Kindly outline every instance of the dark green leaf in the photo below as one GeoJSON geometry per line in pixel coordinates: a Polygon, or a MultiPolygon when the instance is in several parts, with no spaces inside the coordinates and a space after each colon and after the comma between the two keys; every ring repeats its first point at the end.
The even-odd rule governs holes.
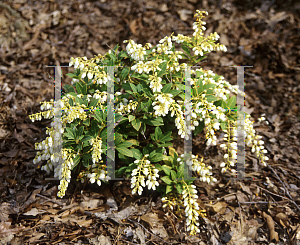
{"type": "Polygon", "coordinates": [[[182,195],[183,189],[182,184],[181,183],[177,183],[176,185],[176,189],[180,195],[181,193],[182,195]]]}
{"type": "Polygon", "coordinates": [[[206,97],[205,97],[208,102],[212,102],[217,100],[217,98],[215,96],[211,95],[206,95],[206,97]]]}
{"type": "Polygon", "coordinates": [[[173,186],[171,185],[167,185],[166,188],[166,194],[167,194],[173,191],[173,186]]]}
{"type": "Polygon", "coordinates": [[[131,123],[135,130],[139,131],[139,130],[141,126],[141,121],[138,119],[136,119],[131,122],[131,123]]]}
{"type": "Polygon", "coordinates": [[[93,108],[96,107],[99,101],[98,99],[92,99],[89,105],[90,109],[93,107],[93,108]]]}
{"type": "Polygon", "coordinates": [[[155,139],[157,140],[161,139],[162,135],[162,131],[161,131],[160,127],[156,127],[155,130],[155,139]]]}
{"type": "Polygon", "coordinates": [[[172,168],[166,165],[162,165],[161,168],[165,173],[167,176],[170,175],[171,169],[172,168]]]}
{"type": "Polygon", "coordinates": [[[80,156],[78,155],[74,158],[73,159],[73,165],[71,169],[72,170],[77,166],[80,161],[80,156]]]}
{"type": "Polygon", "coordinates": [[[116,147],[120,147],[123,148],[123,147],[127,148],[133,145],[133,143],[129,142],[125,142],[127,141],[123,142],[120,144],[116,145],[116,147]]]}
{"type": "Polygon", "coordinates": [[[161,92],[165,93],[169,93],[170,90],[172,85],[170,82],[169,84],[168,84],[164,86],[163,87],[161,91],[161,92]]]}
{"type": "Polygon", "coordinates": [[[130,86],[133,92],[136,93],[137,93],[137,89],[135,85],[131,83],[130,82],[130,86]]]}
{"type": "Polygon", "coordinates": [[[201,133],[204,128],[205,124],[204,125],[204,121],[200,121],[198,126],[195,127],[194,134],[196,136],[200,133],[201,133]]]}
{"type": "Polygon", "coordinates": [[[156,117],[158,118],[150,119],[143,119],[142,121],[147,124],[151,126],[160,126],[164,125],[163,120],[161,117],[156,117]]]}
{"type": "Polygon", "coordinates": [[[159,77],[163,76],[165,74],[167,66],[167,62],[166,61],[161,64],[159,66],[161,70],[157,75],[159,77]]]}
{"type": "Polygon", "coordinates": [[[175,171],[173,170],[171,170],[171,176],[172,180],[176,180],[176,178],[177,176],[175,171]]]}
{"type": "Polygon", "coordinates": [[[125,80],[125,79],[128,75],[130,71],[129,67],[125,67],[122,71],[120,77],[121,81],[125,80]]]}
{"type": "Polygon", "coordinates": [[[236,105],[236,96],[232,96],[227,103],[227,107],[231,109],[235,109],[236,105]]]}
{"type": "Polygon", "coordinates": [[[164,176],[160,179],[163,180],[167,185],[171,185],[172,184],[172,180],[167,176],[164,176]]]}
{"type": "Polygon", "coordinates": [[[65,84],[64,88],[68,94],[70,92],[75,92],[74,88],[73,87],[73,86],[66,84],[65,84]]]}
{"type": "Polygon", "coordinates": [[[116,150],[122,154],[126,156],[133,157],[133,153],[128,149],[124,147],[116,147],[116,150]]]}
{"type": "Polygon", "coordinates": [[[131,115],[129,115],[128,120],[129,118],[129,122],[133,121],[135,118],[135,116],[131,115]]]}
{"type": "Polygon", "coordinates": [[[141,160],[143,156],[141,152],[140,151],[140,150],[133,148],[134,149],[130,149],[132,153],[134,158],[138,160],[141,160]]]}
{"type": "Polygon", "coordinates": [[[67,73],[69,74],[65,74],[71,78],[77,78],[77,75],[72,73],[67,73]]]}
{"type": "Polygon", "coordinates": [[[181,47],[184,51],[187,55],[188,54],[189,57],[191,57],[191,53],[190,48],[186,47],[188,46],[182,45],[181,46],[181,47]]]}
{"type": "Polygon", "coordinates": [[[69,138],[67,135],[68,138],[75,139],[75,134],[74,130],[70,129],[72,128],[66,127],[66,129],[67,133],[71,136],[69,138]]]}
{"type": "Polygon", "coordinates": [[[155,155],[149,158],[151,162],[158,162],[163,160],[163,154],[157,153],[155,155]]]}

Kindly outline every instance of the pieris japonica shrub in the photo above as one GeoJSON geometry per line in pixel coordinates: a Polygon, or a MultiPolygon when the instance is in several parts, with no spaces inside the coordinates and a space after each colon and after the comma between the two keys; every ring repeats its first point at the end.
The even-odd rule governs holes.
{"type": "MultiPolygon", "coordinates": [[[[188,160],[182,155],[178,155],[171,142],[178,137],[189,139],[192,133],[196,136],[201,133],[205,133],[207,145],[217,145],[216,131],[226,132],[218,147],[224,150],[224,161],[220,163],[221,173],[231,169],[233,173],[237,157],[237,114],[235,110],[229,110],[236,108],[236,97],[230,94],[244,93],[211,71],[200,68],[190,70],[190,80],[185,81],[185,72],[188,67],[197,64],[211,51],[226,51],[226,46],[216,43],[220,36],[215,32],[204,38],[205,23],[202,19],[207,12],[198,10],[195,16],[197,20],[193,25],[194,33],[191,38],[180,34],[164,37],[155,48],[149,42],[144,46],[137,44],[132,40],[126,40],[126,50],[120,50],[118,45],[103,56],[99,54],[90,60],[85,57],[71,58],[70,66],[74,66],[75,72],[69,75],[72,79],[72,85],[65,85],[66,92],[60,101],[62,127],[58,132],[54,132],[54,122],[47,130],[48,137],[35,145],[38,151],[33,163],[48,160],[42,169],[49,172],[54,169],[54,175],[60,179],[58,197],[64,196],[71,178],[71,171],[77,172],[77,179],[83,182],[87,180],[100,186],[102,181],[108,181],[109,177],[105,160],[107,151],[107,82],[112,81],[114,85],[114,141],[117,157],[115,175],[130,179],[133,194],[141,195],[145,188],[162,191],[164,208],[176,208],[185,212],[187,229],[192,234],[199,232],[199,216],[205,215],[205,210],[200,210],[197,202],[198,198],[196,188],[193,183],[195,177],[207,183],[216,182],[211,171],[212,167],[205,164],[202,158],[191,154],[188,160]],[[185,82],[191,82],[191,125],[186,125],[185,111],[185,82]],[[195,174],[188,180],[184,179],[184,165],[195,174]],[[62,139],[62,146],[57,155],[53,149],[58,146],[59,139],[62,139]],[[108,66],[114,66],[114,77],[109,77],[108,66]],[[183,51],[175,50],[175,43],[179,44],[183,51]]],[[[247,115],[244,124],[246,143],[263,163],[268,159],[260,136],[256,135],[249,115],[247,115]]],[[[58,109],[53,101],[40,103],[42,112],[30,116],[31,121],[53,118],[58,109]]]]}

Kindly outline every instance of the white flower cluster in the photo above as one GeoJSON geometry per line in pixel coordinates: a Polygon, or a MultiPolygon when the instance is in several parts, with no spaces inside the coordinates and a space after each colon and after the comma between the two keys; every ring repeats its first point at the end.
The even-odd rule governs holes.
{"type": "MultiPolygon", "coordinates": [[[[223,139],[225,142],[229,142],[226,144],[221,144],[220,147],[226,152],[224,155],[224,163],[223,161],[220,165],[221,169],[222,167],[221,171],[222,173],[227,172],[225,171],[231,167],[233,167],[236,165],[237,157],[237,128],[233,126],[234,127],[229,126],[228,129],[223,131],[227,134],[224,134],[223,139]]],[[[231,172],[235,173],[235,169],[231,168],[231,172]]]]}
{"type": "MultiPolygon", "coordinates": [[[[184,115],[182,111],[183,101],[177,101],[177,103],[172,103],[170,106],[171,113],[171,117],[173,117],[176,113],[175,126],[177,127],[178,131],[178,135],[182,136],[181,137],[181,138],[185,138],[185,136],[187,140],[189,138],[189,134],[191,134],[191,130],[194,130],[195,128],[196,127],[192,126],[187,127],[186,122],[184,118],[184,115]]],[[[192,113],[192,117],[196,117],[195,113],[192,113]]],[[[198,122],[192,121],[195,124],[193,125],[197,125],[198,122]]],[[[194,120],[193,118],[192,120],[194,120]]]]}
{"type": "Polygon", "coordinates": [[[162,79],[162,78],[157,76],[157,72],[156,71],[154,75],[149,75],[150,85],[151,90],[152,88],[153,93],[157,92],[161,92],[162,87],[163,87],[161,83],[162,79]]]}
{"type": "Polygon", "coordinates": [[[260,160],[263,165],[266,166],[265,161],[269,160],[269,158],[263,154],[269,153],[268,152],[264,147],[264,141],[260,140],[262,139],[262,136],[258,135],[256,135],[256,132],[253,127],[253,123],[254,122],[250,121],[250,115],[247,115],[245,119],[244,126],[246,134],[247,135],[245,139],[247,147],[248,146],[252,146],[251,152],[256,153],[256,156],[259,157],[260,160]]]}
{"type": "Polygon", "coordinates": [[[186,219],[187,231],[190,231],[190,234],[193,235],[200,232],[199,227],[198,229],[199,223],[198,224],[199,216],[199,206],[197,202],[198,196],[196,195],[197,191],[195,185],[190,185],[185,187],[182,193],[184,202],[183,204],[185,207],[185,214],[187,218],[186,219]]]}
{"type": "Polygon", "coordinates": [[[140,61],[132,66],[131,69],[132,70],[140,74],[142,74],[144,71],[147,74],[152,71],[152,72],[161,71],[161,68],[158,66],[164,61],[161,59],[157,59],[155,60],[151,60],[146,62],[140,61]]]}
{"type": "Polygon", "coordinates": [[[97,89],[93,95],[94,100],[95,99],[99,99],[100,103],[105,103],[107,100],[107,92],[105,91],[101,92],[97,89]]]}
{"type": "Polygon", "coordinates": [[[55,132],[53,126],[51,129],[47,128],[46,133],[51,136],[46,138],[46,139],[39,143],[35,143],[35,148],[36,150],[40,150],[35,157],[33,161],[34,165],[35,164],[43,160],[48,160],[46,165],[42,166],[41,169],[46,171],[49,174],[52,169],[53,171],[53,167],[57,167],[57,165],[59,161],[60,155],[61,157],[60,152],[56,152],[56,150],[61,144],[61,136],[65,130],[62,128],[57,129],[60,131],[56,132],[55,132]]]}
{"type": "Polygon", "coordinates": [[[95,140],[94,138],[89,140],[89,142],[92,147],[92,160],[94,164],[98,162],[102,159],[101,154],[103,152],[101,148],[102,146],[102,140],[98,135],[95,140]]]}
{"type": "MultiPolygon", "coordinates": [[[[106,165],[100,165],[100,166],[97,164],[93,164],[92,167],[93,168],[91,172],[86,175],[90,182],[90,183],[94,184],[93,183],[97,182],[98,186],[101,186],[101,181],[109,181],[111,179],[107,172],[104,168],[106,168],[106,165]]],[[[82,177],[81,181],[84,182],[84,180],[82,177]]]]}
{"type": "Polygon", "coordinates": [[[168,50],[172,49],[172,42],[171,37],[167,37],[166,35],[166,37],[160,40],[158,45],[157,46],[157,51],[158,53],[162,53],[169,54],[169,52],[172,53],[172,52],[168,50]]]}
{"type": "MultiPolygon", "coordinates": [[[[132,175],[131,182],[132,194],[135,194],[137,191],[140,196],[142,194],[143,188],[147,185],[148,189],[151,190],[151,188],[156,191],[156,186],[159,186],[157,179],[159,176],[158,174],[159,170],[154,168],[150,163],[152,163],[148,160],[142,159],[144,160],[135,160],[134,163],[138,164],[137,168],[135,168],[132,172],[131,177],[132,175]],[[147,179],[146,181],[145,183],[145,179],[147,179]]],[[[150,156],[148,154],[144,156],[146,157],[150,156]]]]}
{"type": "Polygon", "coordinates": [[[202,161],[197,161],[198,155],[196,156],[192,154],[190,159],[185,159],[185,154],[181,154],[181,156],[176,160],[181,164],[183,164],[185,160],[186,162],[186,163],[190,170],[191,170],[197,173],[200,178],[200,182],[201,181],[209,183],[216,182],[217,180],[216,178],[212,177],[212,173],[211,171],[212,167],[211,166],[207,166],[207,168],[203,162],[203,156],[201,160],[202,161]]]}
{"type": "Polygon", "coordinates": [[[55,179],[56,177],[60,179],[60,184],[58,187],[59,191],[57,194],[58,197],[62,197],[64,196],[71,178],[71,170],[74,163],[73,160],[74,157],[75,159],[76,154],[72,153],[72,150],[70,149],[62,149],[62,154],[63,162],[62,164],[57,166],[58,167],[54,169],[54,175],[55,179]]]}
{"type": "Polygon", "coordinates": [[[163,94],[154,94],[156,102],[155,100],[152,104],[154,107],[152,108],[156,111],[154,113],[155,115],[156,116],[165,116],[168,114],[171,103],[174,103],[174,100],[172,99],[173,95],[171,94],[165,93],[161,93],[163,94]]]}
{"type": "MultiPolygon", "coordinates": [[[[144,59],[144,55],[146,55],[146,48],[141,45],[142,44],[137,44],[132,40],[125,40],[124,43],[128,43],[126,47],[126,50],[128,54],[129,54],[131,58],[137,61],[143,61],[144,59]]],[[[148,47],[151,47],[151,45],[149,42],[148,47]]]]}
{"type": "Polygon", "coordinates": [[[173,35],[172,40],[179,44],[185,42],[189,42],[187,43],[191,42],[191,37],[185,36],[181,34],[176,35],[178,36],[174,36],[173,35]]]}
{"type": "Polygon", "coordinates": [[[75,69],[80,69],[81,73],[80,75],[80,79],[74,78],[73,78],[71,83],[73,84],[86,77],[90,80],[93,80],[93,83],[102,84],[106,84],[109,80],[113,79],[99,66],[95,64],[93,61],[99,61],[98,57],[97,59],[96,57],[92,62],[88,62],[87,57],[79,58],[74,59],[72,56],[69,64],[70,68],[73,64],[75,69]]]}

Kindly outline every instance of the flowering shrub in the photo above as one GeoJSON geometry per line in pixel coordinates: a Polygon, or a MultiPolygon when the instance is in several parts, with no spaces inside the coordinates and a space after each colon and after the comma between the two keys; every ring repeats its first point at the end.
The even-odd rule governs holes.
{"type": "MultiPolygon", "coordinates": [[[[66,92],[60,101],[55,105],[53,100],[40,103],[42,112],[30,115],[31,121],[53,118],[58,111],[57,105],[62,107],[61,118],[62,127],[58,132],[54,132],[54,122],[47,130],[48,137],[34,146],[39,150],[33,162],[48,160],[42,169],[48,172],[54,169],[54,175],[60,179],[58,197],[64,196],[71,178],[71,171],[78,173],[78,180],[95,182],[100,186],[102,181],[109,181],[107,166],[103,161],[107,153],[106,143],[107,135],[108,81],[114,81],[114,114],[115,118],[114,131],[114,142],[118,159],[115,172],[117,176],[125,176],[131,180],[132,193],[141,195],[145,188],[161,191],[163,195],[164,208],[176,207],[179,212],[183,206],[185,212],[187,229],[192,234],[199,232],[198,216],[205,216],[205,211],[198,208],[196,187],[192,184],[195,178],[185,179],[185,166],[204,182],[210,183],[216,181],[211,172],[211,166],[206,166],[203,160],[194,155],[178,155],[171,142],[177,135],[188,140],[193,131],[195,136],[204,131],[207,145],[217,145],[216,131],[226,132],[220,146],[225,151],[224,160],[220,165],[222,173],[229,169],[233,172],[237,157],[237,112],[231,109],[236,109],[236,96],[229,96],[230,92],[245,94],[211,71],[200,68],[190,71],[190,78],[185,80],[185,70],[203,59],[207,53],[217,50],[226,51],[226,46],[216,43],[220,35],[213,33],[205,38],[203,34],[205,22],[201,21],[207,12],[197,11],[193,37],[180,35],[165,37],[153,48],[149,42],[144,46],[131,40],[124,41],[127,45],[125,50],[119,51],[118,45],[103,56],[99,55],[91,59],[83,58],[71,58],[70,66],[74,66],[75,72],[69,75],[72,79],[72,85],[65,85],[66,92]],[[189,118],[191,125],[186,124],[184,112],[185,86],[187,81],[191,86],[191,112],[189,118]],[[114,77],[109,77],[108,66],[115,66],[114,77]],[[59,143],[62,137],[62,148],[57,154],[54,149],[59,143]],[[179,44],[183,51],[175,51],[175,43],[179,44]]],[[[268,159],[260,136],[256,135],[248,114],[244,123],[246,143],[263,163],[268,159]]]]}

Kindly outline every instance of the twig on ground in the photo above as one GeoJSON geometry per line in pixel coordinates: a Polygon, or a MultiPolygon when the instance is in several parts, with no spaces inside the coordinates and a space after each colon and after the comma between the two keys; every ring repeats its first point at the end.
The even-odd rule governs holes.
{"type": "Polygon", "coordinates": [[[36,194],[36,196],[41,197],[47,200],[47,201],[44,202],[44,203],[49,201],[61,206],[65,206],[64,205],[47,197],[40,194],[36,194]]]}
{"type": "Polygon", "coordinates": [[[268,164],[266,162],[266,165],[270,168],[277,178],[281,183],[282,184],[284,188],[286,193],[287,193],[288,196],[290,201],[294,204],[299,211],[300,213],[300,208],[290,195],[290,194],[285,185],[277,174],[275,170],[268,164]]]}
{"type": "Polygon", "coordinates": [[[168,242],[157,236],[153,233],[149,231],[148,232],[148,228],[147,230],[143,225],[136,221],[129,218],[127,218],[129,221],[134,222],[138,224],[140,226],[148,233],[152,235],[165,243],[169,244],[173,244],[169,242],[168,242]]]}

